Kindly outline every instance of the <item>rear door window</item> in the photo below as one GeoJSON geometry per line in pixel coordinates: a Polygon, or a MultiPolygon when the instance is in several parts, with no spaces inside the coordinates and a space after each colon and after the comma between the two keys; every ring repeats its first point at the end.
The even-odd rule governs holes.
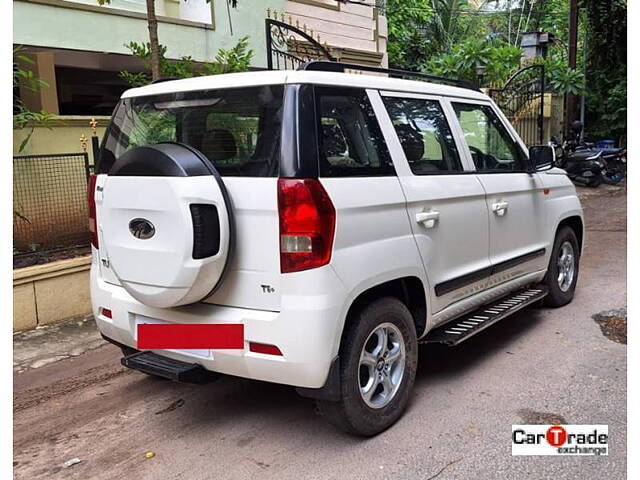
{"type": "Polygon", "coordinates": [[[316,87],[316,101],[320,176],[328,177],[373,176],[395,176],[395,170],[376,118],[366,93],[364,89],[344,88],[316,87]]]}
{"type": "Polygon", "coordinates": [[[412,172],[416,175],[439,174],[462,171],[462,166],[452,133],[439,102],[435,100],[391,97],[383,96],[383,100],[395,129],[412,172]]]}
{"type": "Polygon", "coordinates": [[[104,142],[98,172],[106,174],[117,158],[131,148],[165,142],[178,142],[187,144],[200,150],[216,167],[222,176],[272,177],[278,175],[283,93],[283,85],[176,93],[171,94],[123,99],[117,107],[104,142]]]}

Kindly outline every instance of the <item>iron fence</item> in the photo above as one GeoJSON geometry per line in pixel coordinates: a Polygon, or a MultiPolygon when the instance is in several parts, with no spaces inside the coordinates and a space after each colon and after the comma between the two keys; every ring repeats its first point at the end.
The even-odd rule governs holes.
{"type": "Polygon", "coordinates": [[[41,155],[13,156],[13,222],[14,264],[16,257],[32,255],[36,253],[59,251],[89,246],[90,234],[88,228],[87,179],[92,170],[87,152],[76,153],[41,155]]]}

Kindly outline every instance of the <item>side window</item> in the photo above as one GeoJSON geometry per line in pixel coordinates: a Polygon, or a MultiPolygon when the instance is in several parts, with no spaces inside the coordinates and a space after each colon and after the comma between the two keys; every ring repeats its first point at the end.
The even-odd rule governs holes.
{"type": "Polygon", "coordinates": [[[316,87],[316,106],[318,118],[318,142],[320,175],[326,177],[367,176],[390,176],[396,174],[376,118],[365,91],[361,89],[352,89],[316,87]]]}
{"type": "Polygon", "coordinates": [[[391,119],[412,171],[416,175],[439,174],[463,170],[453,136],[439,102],[434,100],[413,99],[382,96],[391,119]]]}
{"type": "Polygon", "coordinates": [[[517,143],[513,140],[504,126],[490,107],[485,105],[452,103],[471,153],[477,172],[520,172],[525,171],[526,157],[517,143]]]}

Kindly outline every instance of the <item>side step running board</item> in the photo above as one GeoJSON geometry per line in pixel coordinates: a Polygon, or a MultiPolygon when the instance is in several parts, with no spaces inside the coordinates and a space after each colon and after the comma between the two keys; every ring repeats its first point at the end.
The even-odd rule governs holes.
{"type": "Polygon", "coordinates": [[[449,322],[430,331],[420,343],[443,343],[451,346],[456,345],[469,338],[493,324],[505,318],[519,310],[544,298],[548,293],[548,288],[542,284],[527,288],[512,293],[463,316],[449,322]]]}
{"type": "Polygon", "coordinates": [[[214,379],[216,374],[208,371],[198,364],[194,363],[188,363],[161,356],[149,351],[142,351],[126,356],[121,359],[121,364],[126,367],[149,374],[165,378],[176,382],[193,383],[206,383],[214,379]]]}

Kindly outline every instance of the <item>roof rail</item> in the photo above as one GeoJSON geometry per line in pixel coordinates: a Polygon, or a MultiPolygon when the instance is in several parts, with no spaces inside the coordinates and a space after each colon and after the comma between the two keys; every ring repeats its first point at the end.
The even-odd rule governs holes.
{"type": "Polygon", "coordinates": [[[394,77],[416,79],[429,81],[451,85],[480,92],[479,88],[468,81],[460,80],[423,73],[396,69],[390,69],[379,67],[330,61],[319,60],[307,62],[298,67],[298,70],[313,71],[343,72],[347,69],[369,72],[384,73],[394,77]]]}

